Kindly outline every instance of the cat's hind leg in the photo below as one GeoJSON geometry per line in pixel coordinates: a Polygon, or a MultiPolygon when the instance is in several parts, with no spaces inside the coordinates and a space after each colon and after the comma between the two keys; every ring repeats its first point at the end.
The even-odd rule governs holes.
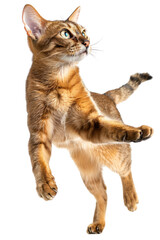
{"type": "Polygon", "coordinates": [[[106,187],[103,180],[101,170],[101,165],[97,163],[94,159],[94,156],[88,152],[81,150],[77,150],[71,153],[71,155],[77,166],[80,171],[81,176],[84,183],[87,188],[90,192],[95,197],[96,201],[96,206],[94,215],[93,219],[93,223],[89,225],[87,229],[87,233],[92,234],[98,234],[102,232],[105,226],[105,217],[107,202],[107,198],[106,187]]]}
{"type": "Polygon", "coordinates": [[[124,204],[127,206],[128,210],[133,211],[137,209],[138,198],[137,195],[132,177],[131,168],[131,149],[129,144],[115,144],[113,145],[99,146],[96,150],[96,151],[95,155],[98,156],[98,160],[104,165],[105,165],[113,171],[119,174],[121,178],[123,188],[123,192],[124,204]]]}
{"type": "Polygon", "coordinates": [[[128,175],[124,177],[125,176],[121,176],[122,183],[123,189],[123,193],[124,203],[127,208],[131,211],[135,211],[137,209],[137,205],[139,201],[138,202],[138,197],[136,192],[133,180],[131,170],[128,175]]]}
{"type": "Polygon", "coordinates": [[[129,211],[134,211],[137,209],[138,199],[138,198],[133,180],[131,170],[131,149],[129,145],[121,145],[122,149],[121,148],[121,153],[119,161],[120,161],[118,172],[121,178],[123,189],[123,197],[125,206],[127,207],[129,211]]]}
{"type": "Polygon", "coordinates": [[[92,234],[98,234],[102,232],[105,226],[105,215],[106,211],[107,201],[106,187],[103,181],[103,179],[101,173],[99,173],[96,177],[88,179],[89,178],[83,177],[83,179],[84,183],[88,190],[93,194],[96,199],[96,206],[93,221],[94,222],[90,224],[87,229],[87,233],[92,234]]]}

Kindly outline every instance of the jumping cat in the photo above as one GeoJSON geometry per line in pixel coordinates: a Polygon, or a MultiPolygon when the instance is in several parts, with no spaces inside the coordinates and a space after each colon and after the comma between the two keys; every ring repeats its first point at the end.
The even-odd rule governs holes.
{"type": "Polygon", "coordinates": [[[33,60],[26,84],[26,94],[28,117],[28,125],[30,133],[29,146],[29,152],[36,181],[38,195],[46,200],[50,200],[54,198],[57,193],[57,188],[54,177],[49,166],[49,161],[51,154],[51,149],[52,143],[59,147],[67,148],[79,170],[84,183],[89,191],[93,194],[96,199],[96,207],[92,224],[88,226],[87,231],[89,234],[102,232],[105,225],[105,216],[107,201],[106,187],[102,177],[102,167],[106,166],[120,175],[123,187],[124,203],[130,211],[134,211],[137,207],[138,199],[132,177],[131,170],[131,153],[130,142],[139,142],[147,139],[151,137],[153,130],[149,127],[144,125],[137,128],[130,126],[124,124],[119,112],[116,107],[117,104],[127,99],[141,83],[152,78],[148,73],[138,74],[131,76],[128,83],[117,89],[101,94],[90,92],[86,89],[79,74],[79,69],[76,64],[85,57],[89,53],[90,45],[90,41],[87,35],[85,28],[76,23],[80,12],[80,6],[65,21],[48,21],[41,17],[39,13],[32,6],[27,4],[24,8],[22,18],[25,29],[28,35],[28,43],[33,55],[33,60]]]}

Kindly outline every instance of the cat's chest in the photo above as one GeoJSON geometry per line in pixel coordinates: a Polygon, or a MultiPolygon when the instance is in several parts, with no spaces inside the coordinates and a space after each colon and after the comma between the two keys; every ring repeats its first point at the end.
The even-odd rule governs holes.
{"type": "Polygon", "coordinates": [[[54,111],[58,111],[62,113],[60,114],[63,115],[63,113],[67,112],[69,107],[70,107],[73,101],[73,99],[69,90],[67,89],[58,89],[54,90],[48,94],[46,99],[48,107],[49,106],[51,107],[49,108],[56,110],[54,111]]]}
{"type": "Polygon", "coordinates": [[[61,143],[65,142],[67,137],[66,136],[66,122],[67,112],[68,111],[64,112],[57,110],[58,111],[54,111],[52,115],[53,129],[54,129],[53,134],[52,140],[55,145],[58,145],[56,144],[61,143]]]}

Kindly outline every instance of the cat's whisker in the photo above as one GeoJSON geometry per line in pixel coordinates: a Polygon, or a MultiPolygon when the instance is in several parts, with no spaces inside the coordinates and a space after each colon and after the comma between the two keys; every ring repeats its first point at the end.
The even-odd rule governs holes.
{"type": "Polygon", "coordinates": [[[94,43],[90,45],[91,47],[101,42],[103,38],[101,38],[101,39],[94,43]]]}
{"type": "Polygon", "coordinates": [[[89,53],[92,57],[96,58],[96,57],[93,53],[89,53]]]}
{"type": "Polygon", "coordinates": [[[105,51],[101,49],[91,48],[91,51],[97,51],[102,52],[105,51]]]}

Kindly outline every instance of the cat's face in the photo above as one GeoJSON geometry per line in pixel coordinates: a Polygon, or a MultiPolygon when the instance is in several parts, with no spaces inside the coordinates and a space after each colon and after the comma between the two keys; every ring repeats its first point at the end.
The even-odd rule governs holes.
{"type": "Polygon", "coordinates": [[[75,62],[79,61],[83,58],[88,54],[89,46],[89,40],[87,35],[86,34],[86,30],[81,26],[73,22],[66,20],[68,21],[56,21],[48,23],[48,26],[45,31],[44,34],[39,42],[39,47],[40,45],[41,50],[45,55],[51,58],[53,58],[63,62],[75,62]]]}
{"type": "Polygon", "coordinates": [[[23,20],[25,28],[29,37],[29,45],[33,53],[35,58],[41,59],[45,61],[50,61],[54,60],[60,63],[73,63],[81,60],[88,54],[90,42],[86,32],[85,28],[80,25],[76,23],[78,18],[80,8],[78,8],[74,11],[66,21],[48,21],[42,18],[34,8],[30,5],[26,5],[23,11],[23,20]]]}

